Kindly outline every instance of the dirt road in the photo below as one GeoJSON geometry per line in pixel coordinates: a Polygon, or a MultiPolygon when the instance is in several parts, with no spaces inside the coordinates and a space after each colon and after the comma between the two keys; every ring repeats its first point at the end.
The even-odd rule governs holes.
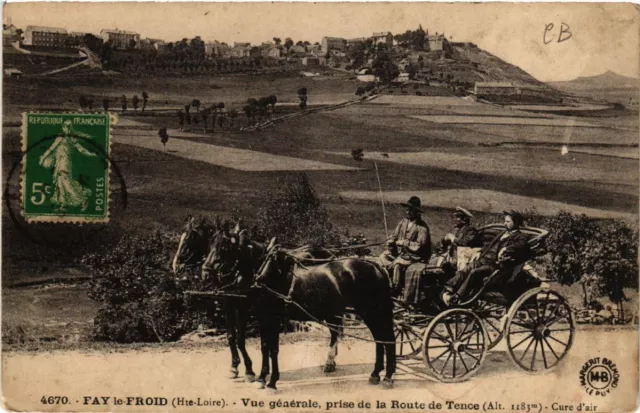
{"type": "MultiPolygon", "coordinates": [[[[441,402],[443,410],[447,410],[446,402],[471,403],[500,402],[505,411],[515,410],[512,405],[521,403],[540,404],[545,411],[553,411],[553,402],[577,406],[581,402],[597,404],[599,411],[611,411],[615,406],[629,412],[634,409],[638,385],[637,364],[629,361],[637,360],[638,344],[637,332],[627,329],[599,330],[578,330],[572,350],[560,368],[553,372],[540,375],[526,374],[511,364],[503,342],[488,355],[478,375],[467,382],[455,384],[438,383],[429,378],[420,361],[399,363],[394,389],[368,385],[367,378],[372,368],[374,349],[370,343],[347,341],[341,343],[336,373],[325,374],[320,370],[326,355],[326,346],[317,342],[303,342],[282,345],[280,351],[281,378],[278,394],[271,395],[238,379],[228,379],[230,356],[226,350],[215,351],[205,347],[196,348],[166,347],[110,352],[64,351],[32,354],[18,353],[3,353],[3,396],[7,407],[12,409],[50,411],[61,407],[41,404],[42,395],[67,396],[70,402],[63,410],[91,409],[98,411],[149,411],[152,407],[114,406],[109,398],[107,404],[83,405],[85,396],[122,397],[165,397],[168,402],[167,408],[155,408],[165,411],[180,397],[202,401],[211,400],[210,406],[192,407],[202,411],[221,409],[212,405],[215,401],[224,399],[225,410],[250,411],[269,410],[269,401],[317,401],[319,408],[302,410],[326,410],[328,402],[343,403],[339,411],[350,411],[349,404],[384,402],[389,409],[395,399],[396,412],[405,403],[403,410],[410,412],[412,403],[420,409],[420,403],[441,402]],[[588,396],[580,383],[580,368],[593,357],[609,358],[616,364],[620,374],[618,386],[607,396],[588,396]],[[243,405],[248,400],[267,403],[263,408],[243,405]]],[[[258,369],[260,360],[257,341],[250,340],[249,350],[258,369]]],[[[461,410],[452,406],[449,411],[461,410]]],[[[187,410],[178,406],[177,411],[187,410]]]]}

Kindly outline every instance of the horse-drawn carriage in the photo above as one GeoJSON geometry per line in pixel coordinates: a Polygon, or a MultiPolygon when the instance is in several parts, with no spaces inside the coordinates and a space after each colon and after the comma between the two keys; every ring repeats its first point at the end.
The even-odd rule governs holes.
{"type": "MultiPolygon", "coordinates": [[[[395,324],[396,352],[399,358],[417,357],[421,354],[428,371],[441,382],[457,382],[467,379],[477,372],[489,350],[493,348],[504,338],[509,355],[516,365],[530,373],[544,372],[556,367],[568,352],[572,344],[574,336],[574,322],[570,307],[563,297],[538,278],[528,262],[521,262],[516,265],[497,270],[486,279],[483,286],[471,297],[450,307],[445,306],[439,298],[445,282],[454,275],[456,267],[447,264],[449,258],[445,255],[437,255],[431,259],[429,264],[413,264],[406,271],[419,272],[418,305],[410,307],[396,298],[394,320],[395,324]]],[[[520,231],[527,236],[532,258],[543,252],[544,239],[549,234],[546,230],[524,226],[520,231]]],[[[479,229],[481,239],[487,242],[505,228],[497,223],[479,229]]],[[[470,251],[459,249],[457,264],[464,265],[463,255],[468,256],[470,251]]]]}
{"type": "MultiPolygon", "coordinates": [[[[231,296],[236,304],[227,307],[228,332],[232,354],[232,370],[237,376],[239,361],[238,348],[245,360],[247,379],[255,378],[248,353],[244,347],[244,334],[250,305],[262,305],[256,312],[261,328],[263,364],[258,380],[264,386],[269,370],[268,358],[272,359],[274,370],[267,388],[274,390],[279,376],[277,364],[279,321],[283,310],[327,326],[331,332],[330,349],[325,367],[326,372],[334,370],[337,338],[343,331],[344,314],[352,313],[361,317],[371,332],[376,345],[376,364],[369,382],[380,382],[379,374],[383,369],[383,354],[387,356],[385,384],[392,385],[396,358],[422,357],[429,372],[441,382],[458,382],[469,378],[478,371],[489,350],[505,338],[507,351],[516,365],[528,372],[537,373],[547,371],[557,366],[570,350],[574,336],[574,322],[570,307],[564,298],[535,275],[528,262],[543,251],[544,239],[549,233],[541,228],[522,227],[521,231],[528,239],[531,255],[524,260],[498,269],[485,280],[484,285],[469,298],[447,307],[439,297],[445,283],[458,269],[442,256],[435,256],[429,263],[409,266],[408,271],[418,272],[418,306],[410,306],[396,298],[390,296],[389,279],[382,266],[370,257],[335,257],[329,250],[285,249],[275,243],[259,244],[219,228],[212,238],[192,229],[183,234],[174,262],[174,270],[182,255],[202,265],[203,272],[214,271],[219,279],[238,271],[238,264],[245,266],[243,281],[246,291],[259,289],[270,304],[253,304],[248,300],[237,302],[242,295],[228,290],[205,293],[221,298],[231,296]],[[243,259],[242,247],[248,252],[243,259]]],[[[496,224],[479,229],[480,239],[487,243],[505,228],[496,224]]],[[[238,286],[235,281],[220,288],[238,286]]],[[[461,266],[464,260],[459,256],[456,264],[461,266]]]]}

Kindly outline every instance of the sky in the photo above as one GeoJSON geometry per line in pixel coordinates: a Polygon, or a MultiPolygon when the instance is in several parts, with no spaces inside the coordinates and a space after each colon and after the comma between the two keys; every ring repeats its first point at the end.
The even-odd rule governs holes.
{"type": "Polygon", "coordinates": [[[640,13],[637,5],[621,3],[416,3],[141,3],[48,3],[5,3],[3,20],[24,29],[28,25],[50,26],[97,34],[104,28],[136,31],[145,37],[174,41],[199,36],[205,40],[249,42],[256,44],[275,38],[320,42],[323,36],[361,37],[388,30],[394,34],[415,29],[420,25],[431,34],[443,33],[454,41],[473,42],[481,48],[526,71],[541,81],[559,81],[600,74],[610,70],[626,76],[640,77],[640,13]]]}

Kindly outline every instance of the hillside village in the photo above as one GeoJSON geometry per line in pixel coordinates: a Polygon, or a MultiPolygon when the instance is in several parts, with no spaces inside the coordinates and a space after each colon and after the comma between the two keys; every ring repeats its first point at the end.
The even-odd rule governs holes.
{"type": "Polygon", "coordinates": [[[199,36],[174,42],[142,37],[139,32],[117,29],[102,29],[98,34],[67,31],[63,28],[36,26],[28,26],[24,29],[6,23],[3,27],[3,52],[5,59],[5,76],[42,75],[70,70],[81,71],[88,68],[128,73],[174,75],[218,73],[250,73],[297,72],[307,76],[340,72],[349,73],[362,82],[401,85],[400,93],[411,93],[404,88],[411,84],[427,87],[426,91],[415,91],[416,94],[472,96],[499,102],[533,102],[558,103],[562,101],[562,94],[540,82],[519,68],[505,62],[469,42],[454,42],[452,37],[439,32],[431,33],[421,27],[394,35],[389,32],[376,32],[367,37],[347,38],[326,36],[317,42],[274,37],[258,45],[242,42],[205,41],[199,36]]]}

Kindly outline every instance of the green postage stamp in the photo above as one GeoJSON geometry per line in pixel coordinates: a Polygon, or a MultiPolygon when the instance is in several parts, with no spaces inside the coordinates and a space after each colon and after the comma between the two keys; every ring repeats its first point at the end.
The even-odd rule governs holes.
{"type": "Polygon", "coordinates": [[[110,130],[114,119],[109,114],[99,113],[66,113],[62,114],[42,113],[24,113],[22,125],[22,150],[24,155],[21,181],[22,187],[22,212],[27,222],[103,223],[109,221],[109,172],[110,130]]]}

